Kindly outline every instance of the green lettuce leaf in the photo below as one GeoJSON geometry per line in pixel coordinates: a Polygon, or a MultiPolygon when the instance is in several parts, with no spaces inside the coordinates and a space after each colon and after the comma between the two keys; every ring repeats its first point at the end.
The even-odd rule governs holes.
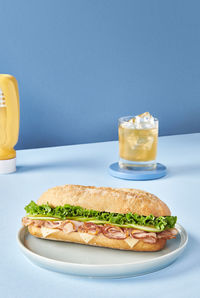
{"type": "Polygon", "coordinates": [[[72,219],[80,221],[89,221],[94,222],[100,224],[111,224],[123,227],[129,227],[143,229],[141,230],[157,231],[157,232],[174,227],[177,220],[176,216],[165,216],[156,217],[152,215],[147,216],[143,216],[136,214],[131,213],[123,214],[117,213],[103,212],[92,210],[85,209],[79,206],[75,206],[69,205],[59,206],[52,208],[48,203],[44,205],[37,205],[35,202],[31,201],[25,208],[27,215],[32,218],[41,219],[50,218],[50,220],[61,220],[72,219]]]}

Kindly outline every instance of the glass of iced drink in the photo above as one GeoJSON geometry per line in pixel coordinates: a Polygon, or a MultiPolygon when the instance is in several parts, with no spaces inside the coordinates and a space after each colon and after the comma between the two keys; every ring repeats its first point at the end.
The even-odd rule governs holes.
{"type": "Polygon", "coordinates": [[[154,169],[156,166],[157,144],[158,138],[158,120],[151,115],[147,112],[137,116],[129,116],[123,117],[119,119],[119,157],[120,155],[119,163],[120,167],[125,168],[137,169],[141,170],[146,169],[154,169]]]}

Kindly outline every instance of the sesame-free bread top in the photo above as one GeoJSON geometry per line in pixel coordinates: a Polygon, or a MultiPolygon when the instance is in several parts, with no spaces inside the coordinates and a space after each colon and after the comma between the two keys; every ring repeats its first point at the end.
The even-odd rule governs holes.
{"type": "Polygon", "coordinates": [[[37,202],[40,205],[48,203],[51,207],[62,206],[69,204],[75,206],[79,206],[83,208],[96,210],[97,211],[104,211],[114,213],[119,213],[123,214],[131,212],[132,213],[138,213],[136,214],[147,216],[151,214],[156,217],[163,216],[168,216],[172,214],[166,204],[159,199],[154,195],[150,193],[140,190],[134,189],[129,189],[87,186],[75,185],[65,185],[63,186],[59,186],[52,188],[47,191],[41,196],[37,202]]]}

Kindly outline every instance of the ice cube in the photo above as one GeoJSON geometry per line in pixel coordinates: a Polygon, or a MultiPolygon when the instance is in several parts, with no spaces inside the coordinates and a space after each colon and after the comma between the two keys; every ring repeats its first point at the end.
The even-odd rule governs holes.
{"type": "Polygon", "coordinates": [[[148,136],[147,138],[144,146],[146,150],[150,150],[152,147],[154,141],[154,137],[152,136],[148,136]]]}
{"type": "Polygon", "coordinates": [[[127,137],[127,141],[131,149],[131,150],[135,150],[136,149],[138,145],[138,141],[139,137],[138,138],[135,134],[131,134],[127,137]]]}
{"type": "Polygon", "coordinates": [[[136,117],[140,117],[140,118],[145,120],[143,121],[149,121],[152,116],[151,115],[149,112],[145,112],[145,113],[139,115],[136,117]]]}
{"type": "Polygon", "coordinates": [[[152,136],[142,136],[144,137],[139,137],[137,141],[137,144],[143,147],[143,149],[148,150],[150,150],[152,146],[154,141],[154,137],[152,136]]]}
{"type": "Polygon", "coordinates": [[[120,125],[125,128],[130,128],[128,129],[133,128],[134,128],[133,123],[134,122],[131,122],[130,120],[126,122],[124,122],[120,125]]]}
{"type": "Polygon", "coordinates": [[[135,125],[137,129],[149,129],[154,127],[155,125],[155,120],[153,116],[148,112],[146,112],[144,113],[139,115],[135,117],[135,125]]]}

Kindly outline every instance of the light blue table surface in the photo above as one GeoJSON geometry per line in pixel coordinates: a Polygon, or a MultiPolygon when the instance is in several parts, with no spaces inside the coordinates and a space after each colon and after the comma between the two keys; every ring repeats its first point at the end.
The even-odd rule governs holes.
{"type": "Polygon", "coordinates": [[[31,298],[40,297],[81,297],[85,298],[106,297],[196,297],[200,297],[200,222],[199,218],[200,202],[200,134],[183,135],[163,137],[159,138],[158,161],[166,165],[169,171],[167,176],[159,180],[149,181],[140,181],[136,182],[116,179],[110,176],[107,171],[110,163],[117,161],[118,157],[118,142],[111,142],[28,150],[17,151],[17,172],[13,174],[0,176],[0,195],[1,199],[0,208],[1,217],[0,266],[0,298],[27,297],[31,298]],[[94,279],[73,277],[45,270],[31,264],[21,253],[17,244],[16,235],[21,225],[21,218],[24,214],[24,206],[32,200],[36,200],[42,192],[51,187],[68,183],[89,185],[119,187],[128,187],[144,189],[157,195],[170,206],[172,213],[178,216],[178,222],[185,227],[189,235],[189,243],[183,255],[172,265],[158,272],[139,277],[119,280],[109,279],[94,279]]]}

